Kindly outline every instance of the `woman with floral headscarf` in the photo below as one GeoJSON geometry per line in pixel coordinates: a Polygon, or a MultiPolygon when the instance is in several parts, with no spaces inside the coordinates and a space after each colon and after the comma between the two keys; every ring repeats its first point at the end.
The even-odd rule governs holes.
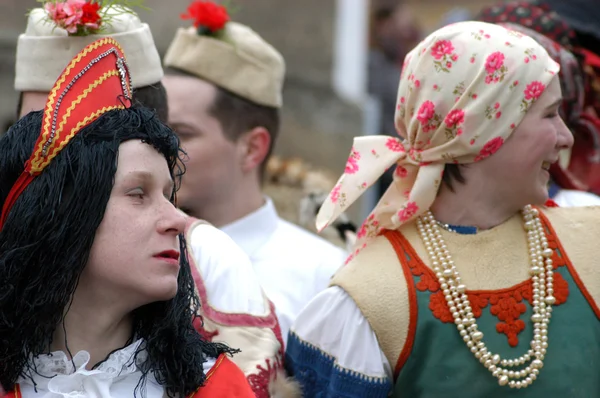
{"type": "Polygon", "coordinates": [[[574,139],[557,112],[562,100],[558,76],[559,66],[536,41],[518,32],[482,22],[462,22],[442,28],[426,38],[406,58],[399,88],[395,123],[401,139],[386,137],[357,137],[345,171],[316,219],[322,229],[342,212],[391,165],[397,164],[394,182],[358,232],[357,248],[326,290],[316,297],[297,319],[288,339],[288,370],[302,383],[306,397],[464,397],[575,397],[599,395],[600,313],[600,277],[594,263],[600,208],[556,208],[548,199],[549,166],[558,160],[559,152],[570,147],[574,139]]]}

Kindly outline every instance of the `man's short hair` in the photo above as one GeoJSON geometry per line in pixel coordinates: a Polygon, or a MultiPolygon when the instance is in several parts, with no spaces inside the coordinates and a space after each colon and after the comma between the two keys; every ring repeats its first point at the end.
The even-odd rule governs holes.
{"type": "MultiPolygon", "coordinates": [[[[138,88],[133,91],[134,102],[140,105],[155,111],[160,121],[166,124],[168,119],[168,104],[166,91],[162,83],[160,82],[155,84],[138,88]]],[[[16,118],[19,119],[23,103],[23,92],[19,93],[16,115],[16,118]]]]}
{"type": "MultiPolygon", "coordinates": [[[[207,111],[218,120],[222,127],[225,137],[231,141],[236,141],[246,132],[258,127],[264,127],[268,132],[271,138],[271,142],[267,155],[261,165],[261,174],[263,174],[267,162],[271,154],[279,133],[280,125],[280,113],[278,108],[258,104],[220,87],[215,85],[216,91],[216,95],[213,103],[207,111]]],[[[190,77],[200,79],[199,77],[181,70],[174,68],[165,68],[166,75],[190,77]]]]}

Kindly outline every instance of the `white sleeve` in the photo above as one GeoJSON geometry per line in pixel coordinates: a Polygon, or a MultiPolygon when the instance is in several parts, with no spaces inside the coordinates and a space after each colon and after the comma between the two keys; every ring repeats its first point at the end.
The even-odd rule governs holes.
{"type": "Polygon", "coordinates": [[[374,332],[351,297],[342,289],[336,286],[327,288],[315,297],[298,316],[291,331],[300,339],[316,347],[325,353],[336,358],[337,365],[345,369],[372,377],[385,378],[392,378],[391,368],[385,356],[381,350],[374,332]]]}
{"type": "Polygon", "coordinates": [[[234,242],[227,234],[208,224],[199,224],[192,230],[188,249],[204,282],[208,300],[213,308],[220,311],[230,313],[244,313],[253,315],[262,316],[269,311],[268,305],[257,277],[248,256],[234,242]]]}
{"type": "Polygon", "coordinates": [[[349,295],[340,287],[330,287],[316,296],[298,316],[289,334],[286,356],[286,368],[291,376],[300,384],[305,398],[319,397],[324,398],[344,397],[349,398],[387,398],[392,391],[393,377],[391,368],[379,345],[376,337],[368,322],[349,295]]]}
{"type": "Polygon", "coordinates": [[[600,206],[600,197],[592,193],[580,191],[572,190],[567,190],[562,189],[558,193],[553,199],[560,207],[569,207],[592,206],[600,206]]]}

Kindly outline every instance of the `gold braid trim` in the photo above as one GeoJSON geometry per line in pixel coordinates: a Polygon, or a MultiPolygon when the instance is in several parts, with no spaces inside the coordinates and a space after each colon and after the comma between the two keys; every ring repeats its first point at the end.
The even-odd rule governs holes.
{"type": "MultiPolygon", "coordinates": [[[[61,88],[70,72],[81,59],[97,48],[106,44],[111,44],[124,54],[122,47],[112,38],[108,37],[98,41],[87,47],[82,51],[71,61],[55,84],[48,97],[45,108],[44,119],[45,121],[42,127],[42,138],[39,143],[37,149],[35,149],[33,159],[41,158],[41,156],[45,142],[49,139],[51,122],[56,100],[57,92],[61,88]]],[[[35,171],[41,171],[49,162],[44,162],[44,165],[35,171]]],[[[34,160],[32,163],[39,163],[34,160]]]]}
{"type": "MultiPolygon", "coordinates": [[[[109,78],[113,76],[119,76],[117,70],[112,70],[107,72],[106,72],[99,78],[89,85],[71,104],[63,116],[61,121],[56,131],[56,137],[58,137],[62,131],[66,123],[72,112],[82,101],[84,99],[96,88],[104,82],[109,78]]],[[[58,148],[62,148],[62,142],[70,140],[74,135],[72,134],[64,138],[60,143],[58,140],[54,140],[54,144],[58,143],[59,144],[58,148]]],[[[56,145],[54,150],[50,147],[50,155],[47,157],[50,159],[56,156],[56,145]]]]}
{"type": "Polygon", "coordinates": [[[97,118],[103,114],[109,111],[117,109],[125,109],[125,106],[121,105],[115,105],[113,106],[104,107],[97,111],[92,113],[82,120],[74,127],[71,130],[70,134],[62,141],[58,147],[56,147],[43,163],[40,166],[40,171],[44,169],[59,152],[69,143],[70,139],[76,135],[80,129],[84,127],[89,123],[97,118]]]}

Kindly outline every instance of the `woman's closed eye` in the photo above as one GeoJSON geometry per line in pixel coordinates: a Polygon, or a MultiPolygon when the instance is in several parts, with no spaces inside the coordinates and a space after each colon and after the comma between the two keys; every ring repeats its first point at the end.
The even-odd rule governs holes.
{"type": "Polygon", "coordinates": [[[133,190],[132,190],[127,193],[128,196],[138,199],[143,200],[146,195],[143,189],[141,188],[137,188],[133,190]]]}

